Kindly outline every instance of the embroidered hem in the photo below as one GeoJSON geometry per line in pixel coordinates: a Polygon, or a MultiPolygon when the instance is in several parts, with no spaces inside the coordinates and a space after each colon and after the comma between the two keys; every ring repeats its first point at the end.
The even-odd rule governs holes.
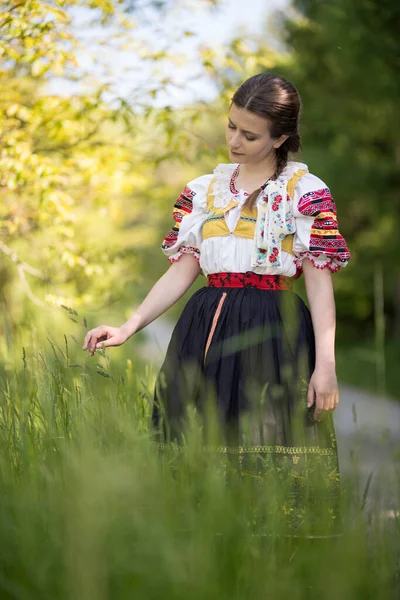
{"type": "MultiPolygon", "coordinates": [[[[340,510],[340,479],[335,442],[331,447],[305,446],[290,447],[280,446],[203,446],[203,451],[211,460],[216,469],[216,474],[229,484],[236,477],[247,486],[246,504],[241,514],[244,524],[258,535],[285,535],[297,537],[330,537],[342,534],[340,510]]],[[[181,462],[185,457],[185,447],[155,442],[155,446],[161,457],[165,456],[167,463],[174,473],[179,471],[181,462]]]]}
{"type": "MultiPolygon", "coordinates": [[[[237,454],[261,454],[259,453],[274,454],[303,455],[310,454],[328,456],[336,456],[336,440],[335,444],[331,447],[305,446],[297,446],[269,445],[239,446],[216,446],[216,447],[205,445],[202,447],[203,451],[208,453],[237,454]]],[[[161,450],[170,450],[180,452],[185,452],[185,446],[179,445],[174,443],[152,442],[154,446],[161,450]]]]}
{"type": "Polygon", "coordinates": [[[170,263],[177,262],[179,261],[183,254],[190,254],[195,257],[198,263],[200,263],[200,253],[198,249],[196,248],[191,247],[181,246],[178,251],[174,254],[170,256],[167,257],[170,263]]]}
{"type": "Polygon", "coordinates": [[[305,252],[293,260],[297,270],[302,270],[302,262],[306,257],[313,265],[313,266],[321,270],[328,268],[332,273],[336,272],[347,265],[348,261],[347,260],[341,264],[339,264],[334,260],[338,260],[321,253],[317,253],[313,254],[308,252],[305,252]],[[325,262],[318,262],[319,257],[325,257],[322,260],[325,262]]]}

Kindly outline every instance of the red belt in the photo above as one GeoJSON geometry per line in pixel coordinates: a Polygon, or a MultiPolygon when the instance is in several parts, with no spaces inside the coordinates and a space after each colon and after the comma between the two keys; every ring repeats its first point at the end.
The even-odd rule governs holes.
{"type": "Polygon", "coordinates": [[[280,275],[263,275],[252,272],[240,273],[224,273],[214,273],[207,276],[207,287],[229,287],[233,288],[254,287],[259,289],[276,290],[292,290],[293,278],[280,275]]]}

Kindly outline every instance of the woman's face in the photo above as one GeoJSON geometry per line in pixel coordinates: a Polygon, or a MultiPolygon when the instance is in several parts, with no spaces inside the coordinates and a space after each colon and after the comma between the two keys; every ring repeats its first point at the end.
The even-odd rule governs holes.
{"type": "Polygon", "coordinates": [[[269,121],[265,118],[242,108],[237,107],[233,102],[229,110],[228,121],[226,127],[226,138],[229,151],[229,156],[233,163],[258,163],[263,161],[289,137],[283,135],[278,138],[272,138],[270,134],[269,121]]]}

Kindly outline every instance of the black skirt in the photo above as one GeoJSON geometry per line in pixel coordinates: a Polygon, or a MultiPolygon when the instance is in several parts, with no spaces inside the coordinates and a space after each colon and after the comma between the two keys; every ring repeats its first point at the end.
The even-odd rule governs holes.
{"type": "MultiPolygon", "coordinates": [[[[152,421],[159,448],[165,453],[173,446],[182,445],[193,409],[201,421],[205,451],[214,452],[225,468],[231,470],[233,462],[240,473],[267,487],[278,480],[286,484],[286,498],[283,508],[291,533],[299,531],[306,520],[313,535],[337,534],[339,523],[339,474],[336,441],[331,412],[320,422],[314,422],[313,415],[315,407],[307,408],[308,383],[315,367],[315,341],[310,311],[298,295],[288,290],[269,290],[252,287],[204,287],[195,293],[187,303],[175,328],[156,382],[152,421]],[[218,441],[214,438],[217,424],[218,441]]],[[[253,512],[264,512],[265,505],[254,508],[253,512]]]]}

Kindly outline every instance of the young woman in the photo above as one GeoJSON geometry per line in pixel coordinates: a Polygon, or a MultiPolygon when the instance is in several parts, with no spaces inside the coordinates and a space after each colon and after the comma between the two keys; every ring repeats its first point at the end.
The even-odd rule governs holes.
{"type": "Polygon", "coordinates": [[[259,74],[245,81],[234,94],[227,118],[226,137],[231,163],[218,165],[212,174],[202,175],[187,185],[174,206],[175,225],[163,240],[162,249],[172,264],[130,319],[119,328],[102,325],[86,333],[83,349],[93,355],[96,348],[120,345],[163,313],[183,295],[200,273],[207,277],[207,284],[191,297],[175,327],[165,360],[157,380],[153,413],[153,424],[163,442],[181,441],[185,428],[187,404],[193,404],[200,415],[206,415],[211,397],[223,441],[218,451],[239,456],[240,464],[259,477],[278,469],[292,479],[295,491],[286,509],[292,520],[299,519],[300,511],[297,495],[304,482],[304,474],[316,470],[323,473],[324,490],[315,501],[334,521],[338,487],[337,453],[331,412],[338,406],[339,397],[335,366],[335,306],[331,274],[347,265],[350,255],[344,239],[339,233],[335,203],[326,184],[310,172],[305,164],[288,161],[288,154],[299,150],[300,140],[298,126],[301,103],[298,92],[290,82],[274,74],[259,74]],[[310,309],[292,290],[292,284],[303,272],[310,309]]]}

